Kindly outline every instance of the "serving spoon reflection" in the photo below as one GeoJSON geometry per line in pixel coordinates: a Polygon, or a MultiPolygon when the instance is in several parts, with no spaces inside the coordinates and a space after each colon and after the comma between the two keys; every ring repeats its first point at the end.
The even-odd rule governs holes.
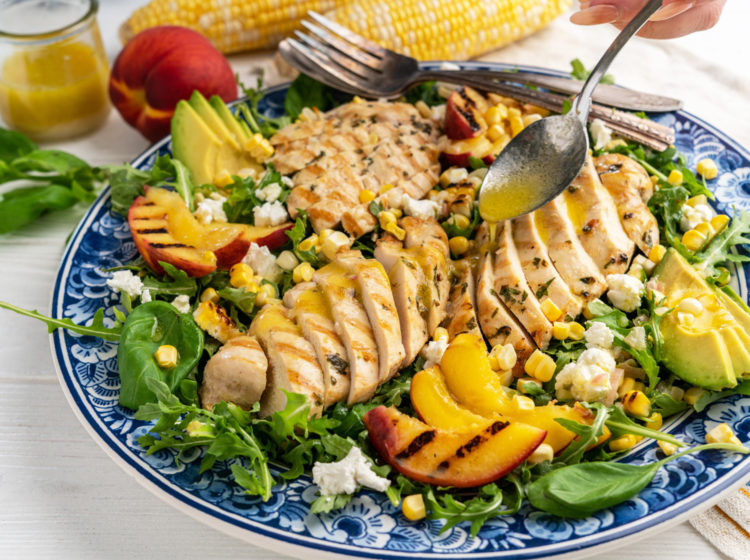
{"type": "Polygon", "coordinates": [[[546,117],[532,123],[515,136],[495,159],[484,178],[479,193],[479,210],[482,218],[490,224],[516,217],[535,210],[559,195],[579,174],[584,165],[589,146],[586,124],[592,101],[592,93],[616,56],[633,35],[647,22],[650,17],[662,4],[662,0],[650,0],[641,10],[621,31],[596,65],[566,114],[546,117]]]}

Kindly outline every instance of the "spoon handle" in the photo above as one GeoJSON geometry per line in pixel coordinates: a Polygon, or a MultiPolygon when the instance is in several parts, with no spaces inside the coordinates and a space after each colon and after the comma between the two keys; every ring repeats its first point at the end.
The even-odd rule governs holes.
{"type": "Polygon", "coordinates": [[[663,0],[650,0],[622,30],[603,55],[589,76],[579,94],[574,101],[572,108],[585,128],[592,101],[592,93],[619,52],[630,39],[648,20],[655,11],[661,7],[663,0]]]}

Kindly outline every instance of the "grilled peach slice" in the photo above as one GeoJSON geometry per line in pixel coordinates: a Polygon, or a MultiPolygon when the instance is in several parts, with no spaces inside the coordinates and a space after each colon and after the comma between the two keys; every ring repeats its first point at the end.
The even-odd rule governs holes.
{"type": "Polygon", "coordinates": [[[487,109],[487,101],[477,92],[469,87],[462,87],[453,91],[447,100],[444,126],[446,134],[451,139],[458,140],[472,138],[485,133],[487,129],[487,125],[483,116],[487,109]]]}
{"type": "Polygon", "coordinates": [[[453,141],[444,146],[439,157],[442,167],[447,168],[452,166],[463,167],[470,167],[469,158],[472,157],[485,161],[485,163],[491,163],[494,158],[486,161],[486,156],[492,151],[492,144],[486,136],[482,134],[471,138],[453,141]]]}
{"type": "Polygon", "coordinates": [[[486,420],[483,424],[464,431],[448,431],[430,427],[417,419],[402,413],[393,407],[387,408],[381,405],[367,413],[363,418],[371,441],[382,458],[407,477],[429,484],[467,488],[479,486],[493,481],[505,475],[526,459],[545,438],[545,431],[528,425],[498,420],[486,420]]]}

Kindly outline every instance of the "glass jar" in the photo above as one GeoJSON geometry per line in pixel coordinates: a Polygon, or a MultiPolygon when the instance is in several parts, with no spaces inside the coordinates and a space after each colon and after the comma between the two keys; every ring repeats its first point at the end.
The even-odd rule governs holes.
{"type": "Polygon", "coordinates": [[[89,132],[103,123],[110,109],[107,90],[109,69],[96,18],[98,7],[98,0],[0,0],[0,115],[6,127],[19,131],[36,140],[46,141],[66,139],[89,132]]]}

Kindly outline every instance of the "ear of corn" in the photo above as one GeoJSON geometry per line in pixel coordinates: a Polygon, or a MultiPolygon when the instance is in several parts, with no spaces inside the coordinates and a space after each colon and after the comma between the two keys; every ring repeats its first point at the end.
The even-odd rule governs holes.
{"type": "Polygon", "coordinates": [[[464,59],[474,57],[537,31],[570,7],[572,0],[404,0],[400,2],[376,0],[281,0],[261,2],[244,0],[207,0],[203,3],[192,0],[153,0],[148,4],[136,10],[121,29],[121,38],[125,41],[142,30],[159,25],[180,25],[196,30],[205,36],[222,52],[229,53],[275,47],[281,39],[292,34],[309,10],[315,11],[390,49],[424,60],[437,59],[464,59]]]}

